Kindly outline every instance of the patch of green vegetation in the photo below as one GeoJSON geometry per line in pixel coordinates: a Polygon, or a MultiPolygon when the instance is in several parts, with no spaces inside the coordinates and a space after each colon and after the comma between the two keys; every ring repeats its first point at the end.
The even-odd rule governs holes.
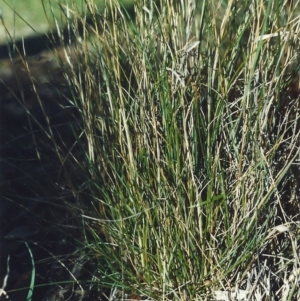
{"type": "MultiPolygon", "coordinates": [[[[21,37],[25,37],[36,34],[42,34],[48,31],[49,27],[55,27],[55,20],[59,22],[65,22],[65,15],[69,8],[69,14],[71,15],[75,14],[84,16],[83,15],[87,12],[85,0],[76,0],[72,1],[68,0],[64,1],[60,0],[51,1],[45,0],[28,0],[24,1],[8,0],[3,0],[0,2],[0,6],[2,13],[2,17],[10,34],[13,39],[20,39],[21,37]]],[[[2,25],[0,26],[0,43],[4,43],[8,38],[2,25]]],[[[102,11],[104,7],[104,0],[96,0],[92,2],[97,5],[98,10],[102,11]]],[[[132,4],[132,0],[121,1],[123,5],[127,6],[132,4]]]]}

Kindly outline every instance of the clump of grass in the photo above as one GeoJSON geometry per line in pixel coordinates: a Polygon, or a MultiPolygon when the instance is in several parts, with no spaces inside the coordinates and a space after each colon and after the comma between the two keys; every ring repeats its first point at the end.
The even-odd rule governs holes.
{"type": "MultiPolygon", "coordinates": [[[[126,13],[117,1],[111,0],[101,14],[92,1],[85,1],[89,24],[73,9],[74,20],[67,19],[76,36],[76,25],[83,24],[80,57],[81,64],[71,65],[65,77],[73,92],[73,101],[79,108],[84,123],[82,146],[85,152],[85,166],[90,178],[76,190],[85,189],[85,194],[77,200],[85,208],[82,216],[86,247],[89,254],[96,262],[98,272],[93,280],[101,288],[108,287],[123,299],[132,293],[158,300],[227,300],[244,296],[246,300],[263,300],[267,298],[285,300],[300,298],[296,288],[299,283],[298,232],[299,198],[297,194],[299,187],[298,168],[299,154],[298,85],[299,21],[296,1],[282,5],[280,1],[215,1],[199,3],[195,1],[136,1],[134,5],[135,18],[126,13]]],[[[111,300],[116,297],[112,294],[107,297],[111,300]]]]}
{"type": "Polygon", "coordinates": [[[221,300],[243,293],[247,300],[260,300],[269,297],[290,300],[298,296],[296,291],[299,260],[297,253],[298,234],[296,218],[299,213],[297,190],[299,186],[297,175],[299,128],[297,99],[299,92],[293,81],[297,79],[299,21],[295,13],[297,5],[292,1],[282,6],[279,1],[249,1],[242,4],[237,1],[215,1],[199,5],[194,1],[170,1],[135,2],[135,21],[131,22],[116,1],[110,1],[111,10],[106,10],[100,18],[95,5],[87,1],[87,7],[95,22],[85,30],[92,35],[86,35],[83,43],[86,48],[82,77],[72,81],[78,91],[85,123],[85,133],[88,143],[87,155],[90,170],[93,211],[84,213],[84,222],[94,239],[87,242],[99,261],[100,285],[119,288],[123,294],[133,292],[159,300],[207,300],[212,297],[221,300]]]}
{"type": "Polygon", "coordinates": [[[282,6],[276,1],[262,2],[215,1],[199,5],[194,1],[180,2],[169,0],[144,5],[141,1],[135,1],[135,22],[131,22],[116,1],[110,1],[111,10],[106,10],[101,18],[92,2],[87,3],[89,14],[94,17],[94,24],[86,28],[87,33],[83,42],[86,49],[81,77],[72,79],[82,106],[88,149],[86,154],[89,163],[91,199],[94,208],[83,214],[86,229],[94,238],[86,242],[99,259],[100,285],[119,288],[124,293],[133,292],[159,300],[205,300],[212,297],[221,300],[243,293],[248,300],[278,296],[282,301],[296,297],[297,276],[289,277],[298,271],[296,217],[299,213],[298,198],[297,162],[299,155],[298,91],[292,83],[298,71],[297,45],[299,20],[292,12],[295,7],[293,1],[282,6]]]}

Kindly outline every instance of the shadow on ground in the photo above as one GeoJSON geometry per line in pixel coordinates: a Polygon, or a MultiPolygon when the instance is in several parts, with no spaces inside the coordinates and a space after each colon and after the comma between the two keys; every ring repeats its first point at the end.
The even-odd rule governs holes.
{"type": "MultiPolygon", "coordinates": [[[[32,300],[52,301],[57,300],[99,300],[97,290],[87,283],[93,271],[88,265],[88,256],[81,245],[83,238],[80,225],[80,215],[82,208],[80,197],[84,190],[83,184],[86,180],[84,169],[84,141],[78,138],[83,130],[80,109],[73,101],[72,92],[64,75],[68,68],[60,55],[62,48],[49,51],[49,44],[44,37],[40,40],[35,37],[36,43],[29,43],[26,51],[34,56],[10,58],[3,50],[7,45],[0,47],[1,58],[0,67],[0,187],[1,194],[0,205],[0,286],[3,290],[0,300],[22,301],[27,300],[28,288],[33,275],[35,287],[32,300]],[[42,44],[44,50],[40,53],[42,44]],[[33,274],[33,261],[35,265],[33,274]]],[[[66,48],[70,58],[76,60],[77,53],[72,49],[66,48]]]]}

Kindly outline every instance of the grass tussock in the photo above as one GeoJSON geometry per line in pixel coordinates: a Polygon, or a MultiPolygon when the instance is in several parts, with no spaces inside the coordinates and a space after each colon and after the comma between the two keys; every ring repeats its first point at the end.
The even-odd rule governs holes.
{"type": "Polygon", "coordinates": [[[93,238],[87,242],[99,261],[99,285],[118,288],[123,294],[132,292],[158,300],[225,300],[236,297],[248,300],[294,300],[300,297],[297,292],[299,268],[298,248],[299,184],[298,172],[299,152],[299,96],[298,84],[299,22],[295,1],[283,4],[279,1],[248,1],[242,5],[235,1],[218,1],[198,3],[194,1],[169,1],[144,3],[136,0],[134,22],[114,0],[101,17],[91,2],[87,2],[87,8],[95,22],[87,27],[83,47],[89,50],[84,52],[81,77],[69,78],[78,92],[84,118],[92,197],[93,211],[83,215],[86,231],[91,231],[93,238]]]}
{"type": "Polygon", "coordinates": [[[83,24],[83,34],[78,44],[80,65],[75,68],[72,63],[66,76],[83,119],[85,164],[89,177],[84,184],[86,196],[79,200],[89,206],[82,214],[83,226],[89,255],[96,260],[97,270],[93,282],[101,288],[113,288],[109,300],[117,300],[133,293],[154,300],[286,300],[295,300],[299,298],[299,174],[299,2],[295,1],[203,1],[134,1],[134,17],[128,14],[117,1],[111,0],[101,14],[92,1],[85,1],[86,10],[92,21],[85,24],[85,17],[76,13],[76,9],[68,8],[70,27],[76,35],[76,25],[83,24]]]}

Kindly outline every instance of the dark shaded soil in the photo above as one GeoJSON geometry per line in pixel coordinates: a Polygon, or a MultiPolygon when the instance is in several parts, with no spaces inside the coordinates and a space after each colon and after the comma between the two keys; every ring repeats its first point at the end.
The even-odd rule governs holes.
{"type": "Polygon", "coordinates": [[[81,199],[86,179],[84,164],[84,141],[78,138],[83,129],[78,105],[74,104],[71,91],[60,68],[62,64],[45,52],[36,56],[11,62],[8,58],[0,61],[0,189],[1,193],[0,204],[0,286],[3,290],[0,300],[22,301],[26,300],[33,270],[33,261],[35,266],[33,301],[76,300],[98,300],[98,291],[89,282],[94,271],[84,249],[80,216],[83,205],[81,199]]]}

